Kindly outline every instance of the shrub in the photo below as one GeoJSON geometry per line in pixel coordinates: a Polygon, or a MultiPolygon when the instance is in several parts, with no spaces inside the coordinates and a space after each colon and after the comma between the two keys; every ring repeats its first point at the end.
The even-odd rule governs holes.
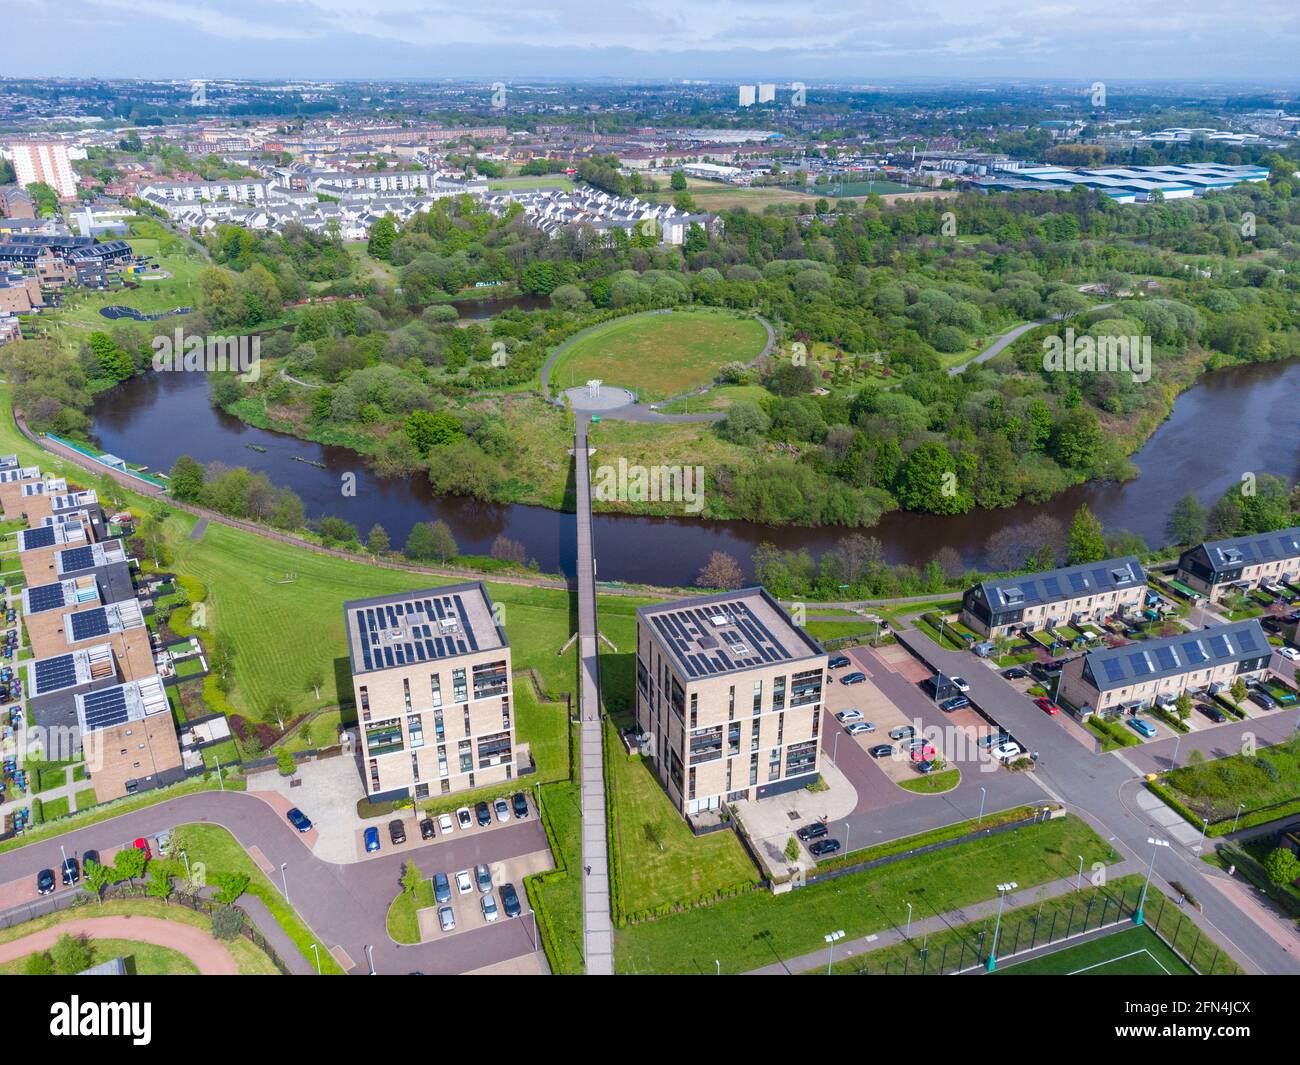
{"type": "Polygon", "coordinates": [[[243,928],[245,918],[243,912],[235,906],[225,905],[214,914],[212,920],[212,932],[217,938],[227,940],[232,939],[239,935],[243,928]]]}

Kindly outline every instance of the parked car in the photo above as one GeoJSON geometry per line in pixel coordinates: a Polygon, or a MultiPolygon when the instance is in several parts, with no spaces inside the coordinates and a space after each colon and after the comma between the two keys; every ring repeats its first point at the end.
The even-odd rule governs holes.
{"type": "Polygon", "coordinates": [[[286,815],[288,822],[300,833],[306,833],[312,829],[312,823],[300,809],[294,807],[289,810],[286,815]]]}
{"type": "Polygon", "coordinates": [[[43,896],[52,893],[55,889],[55,877],[53,869],[43,869],[38,872],[37,881],[38,893],[43,896]]]}
{"type": "Polygon", "coordinates": [[[860,671],[856,671],[845,675],[840,679],[841,683],[847,685],[859,684],[866,680],[866,675],[860,671]]]}
{"type": "Polygon", "coordinates": [[[471,893],[474,889],[473,881],[469,870],[462,870],[455,873],[456,886],[458,893],[462,895],[471,893]]]}
{"type": "Polygon", "coordinates": [[[824,837],[828,834],[828,826],[820,822],[812,822],[803,826],[796,831],[797,837],[802,841],[807,842],[824,837]]]}
{"type": "Polygon", "coordinates": [[[485,922],[492,923],[499,919],[500,913],[494,895],[490,893],[480,896],[480,904],[485,922]]]}
{"type": "Polygon", "coordinates": [[[155,838],[157,846],[157,851],[160,857],[166,857],[170,855],[172,847],[172,834],[168,831],[158,832],[155,838]]]}
{"type": "Polygon", "coordinates": [[[1272,696],[1262,691],[1257,690],[1250,693],[1248,697],[1250,701],[1254,702],[1264,709],[1271,710],[1276,708],[1277,703],[1272,696]]]}
{"type": "Polygon", "coordinates": [[[419,824],[420,832],[422,840],[427,840],[435,838],[435,827],[432,818],[423,818],[419,824]]]}
{"type": "Polygon", "coordinates": [[[1207,703],[1198,703],[1196,706],[1197,711],[1210,720],[1215,723],[1222,723],[1228,720],[1226,715],[1219,708],[1207,703]]]}
{"type": "Polygon", "coordinates": [[[438,915],[441,931],[446,932],[454,931],[456,927],[454,913],[451,906],[445,905],[438,908],[438,915]]]}
{"type": "Polygon", "coordinates": [[[868,722],[853,722],[846,727],[846,731],[852,736],[864,734],[869,734],[875,732],[875,724],[868,722]]]}
{"type": "Polygon", "coordinates": [[[890,731],[889,735],[892,740],[902,740],[911,737],[915,735],[915,727],[911,725],[905,725],[896,727],[890,731]]]}
{"type": "Polygon", "coordinates": [[[1002,671],[1001,676],[1005,679],[1012,680],[1028,678],[1029,674],[1026,670],[1019,667],[1012,667],[1002,671]]]}
{"type": "Polygon", "coordinates": [[[1044,697],[1039,697],[1035,699],[1035,704],[1048,715],[1056,715],[1060,713],[1060,708],[1048,698],[1044,697]]]}
{"type": "Polygon", "coordinates": [[[1126,722],[1132,729],[1148,739],[1156,737],[1157,733],[1156,729],[1151,723],[1136,717],[1130,717],[1126,722]]]}
{"type": "Polygon", "coordinates": [[[451,815],[447,813],[442,813],[438,819],[438,826],[444,836],[453,833],[453,820],[451,815]]]}
{"type": "Polygon", "coordinates": [[[61,878],[64,886],[71,886],[77,883],[80,879],[80,868],[76,857],[66,857],[61,864],[61,878]]]}
{"type": "Polygon", "coordinates": [[[873,758],[878,759],[892,756],[895,752],[895,748],[889,744],[880,744],[869,748],[868,752],[873,758]]]}
{"type": "Polygon", "coordinates": [[[929,741],[922,737],[915,737],[908,741],[907,748],[912,751],[930,746],[929,741]]]}
{"type": "Polygon", "coordinates": [[[378,829],[372,826],[365,829],[364,834],[364,844],[366,852],[376,852],[380,850],[380,839],[378,829]]]}
{"type": "Polygon", "coordinates": [[[389,822],[388,827],[391,842],[395,845],[399,845],[406,842],[406,837],[404,829],[404,825],[401,819],[395,819],[389,822]]]}
{"type": "Polygon", "coordinates": [[[810,853],[817,858],[828,856],[837,852],[841,849],[841,845],[839,841],[835,839],[825,839],[812,844],[809,848],[810,853]]]}
{"type": "Polygon", "coordinates": [[[835,714],[837,720],[844,724],[855,721],[859,721],[863,719],[863,715],[861,711],[857,709],[848,709],[835,714]]]}
{"type": "Polygon", "coordinates": [[[838,669],[846,667],[850,665],[851,661],[847,655],[837,655],[830,658],[828,662],[828,667],[832,669],[838,669]]]}
{"type": "Polygon", "coordinates": [[[472,824],[472,819],[470,811],[468,807],[461,807],[456,812],[457,821],[460,829],[465,830],[469,829],[472,824]]]}
{"type": "Polygon", "coordinates": [[[923,774],[927,774],[934,771],[937,767],[937,760],[925,760],[916,764],[917,771],[923,774]]]}
{"type": "Polygon", "coordinates": [[[939,704],[941,710],[945,712],[952,712],[970,705],[970,699],[963,695],[959,695],[945,700],[939,704]]]}
{"type": "Polygon", "coordinates": [[[475,816],[477,823],[480,827],[484,827],[489,826],[492,822],[492,817],[490,808],[486,801],[479,801],[475,806],[475,816]]]}
{"type": "Polygon", "coordinates": [[[982,749],[989,750],[1007,741],[1012,737],[1004,730],[993,732],[981,737],[977,741],[977,746],[982,749]]]}
{"type": "Polygon", "coordinates": [[[148,859],[152,857],[152,851],[150,845],[147,840],[142,837],[134,840],[132,846],[139,850],[143,851],[148,859]]]}
{"type": "Polygon", "coordinates": [[[993,757],[1001,761],[1007,761],[1016,758],[1022,754],[1022,748],[1017,744],[1013,742],[1004,742],[991,749],[991,753],[993,757]]]}
{"type": "Polygon", "coordinates": [[[528,804],[526,796],[523,792],[516,792],[512,799],[512,805],[515,818],[521,820],[527,818],[528,814],[528,804]]]}
{"type": "Polygon", "coordinates": [[[511,820],[511,815],[509,805],[507,801],[503,796],[495,800],[493,804],[493,808],[498,822],[505,822],[511,820]]]}
{"type": "Polygon", "coordinates": [[[475,866],[474,872],[477,886],[480,892],[485,893],[490,892],[492,888],[492,881],[489,867],[485,864],[479,864],[475,866]]]}
{"type": "Polygon", "coordinates": [[[1300,661],[1300,651],[1287,645],[1276,649],[1278,654],[1284,658],[1294,661],[1300,661]]]}
{"type": "Polygon", "coordinates": [[[501,888],[502,905],[507,918],[512,918],[520,916],[522,909],[518,895],[512,883],[504,883],[501,888]]]}
{"type": "Polygon", "coordinates": [[[961,693],[968,693],[970,689],[969,683],[963,678],[959,676],[953,676],[946,679],[961,693]]]}
{"type": "Polygon", "coordinates": [[[91,864],[97,865],[102,864],[99,852],[94,849],[88,849],[83,852],[82,859],[83,868],[91,864]]]}
{"type": "Polygon", "coordinates": [[[451,889],[449,879],[446,873],[440,872],[433,876],[433,883],[435,902],[440,904],[449,902],[451,897],[451,889]]]}

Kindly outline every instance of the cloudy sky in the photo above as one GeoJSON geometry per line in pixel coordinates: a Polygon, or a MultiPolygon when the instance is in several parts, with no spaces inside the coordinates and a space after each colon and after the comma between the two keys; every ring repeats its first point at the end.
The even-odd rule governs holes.
{"type": "Polygon", "coordinates": [[[804,0],[498,0],[494,3],[435,0],[3,0],[8,24],[0,74],[184,78],[395,78],[462,77],[490,79],[557,77],[853,79],[1031,77],[1073,79],[1239,80],[1279,87],[1300,82],[1300,3],[1265,0],[1234,4],[1193,0],[1149,6],[1126,0],[1025,0],[1024,4],[997,0],[826,0],[811,4],[804,0]]]}

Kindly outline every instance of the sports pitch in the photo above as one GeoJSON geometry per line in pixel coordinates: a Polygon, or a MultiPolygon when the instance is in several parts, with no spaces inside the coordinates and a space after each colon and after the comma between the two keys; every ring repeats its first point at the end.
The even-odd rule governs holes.
{"type": "Polygon", "coordinates": [[[996,974],[1017,975],[1113,975],[1138,976],[1196,975],[1158,936],[1145,927],[1133,927],[1019,964],[1012,962],[997,970],[996,974]]]}

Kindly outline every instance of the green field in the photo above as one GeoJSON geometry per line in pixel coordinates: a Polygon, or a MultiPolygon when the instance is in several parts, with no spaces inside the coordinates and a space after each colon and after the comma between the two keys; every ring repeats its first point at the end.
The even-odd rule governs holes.
{"type": "Polygon", "coordinates": [[[1025,962],[1009,964],[997,970],[997,975],[1089,975],[1154,976],[1195,974],[1161,939],[1146,927],[1136,926],[1025,962]]]}
{"type": "Polygon", "coordinates": [[[1240,803],[1244,803],[1243,816],[1248,818],[1253,811],[1276,807],[1300,798],[1300,738],[1294,737],[1274,746],[1261,748],[1256,755],[1237,755],[1187,765],[1164,775],[1163,781],[1173,792],[1176,797],[1198,815],[1208,817],[1213,821],[1234,817],[1240,803]]]}
{"type": "Polygon", "coordinates": [[[886,180],[865,180],[863,181],[831,181],[827,183],[811,186],[809,190],[818,195],[830,198],[857,197],[875,194],[884,194],[921,191],[917,188],[886,180]]]}
{"type": "MultiPolygon", "coordinates": [[[[199,975],[199,970],[188,957],[173,949],[152,944],[128,940],[103,938],[91,940],[92,963],[96,965],[118,958],[124,959],[128,974],[158,976],[185,975],[199,975]]],[[[0,975],[22,975],[31,955],[0,965],[0,975]]]]}
{"type": "Polygon", "coordinates": [[[552,389],[561,390],[595,379],[636,391],[643,402],[667,398],[713,381],[721,367],[730,362],[748,363],[761,353],[766,342],[766,330],[758,320],[700,311],[677,311],[667,314],[653,313],[616,319],[577,337],[556,361],[551,372],[552,389]]]}

